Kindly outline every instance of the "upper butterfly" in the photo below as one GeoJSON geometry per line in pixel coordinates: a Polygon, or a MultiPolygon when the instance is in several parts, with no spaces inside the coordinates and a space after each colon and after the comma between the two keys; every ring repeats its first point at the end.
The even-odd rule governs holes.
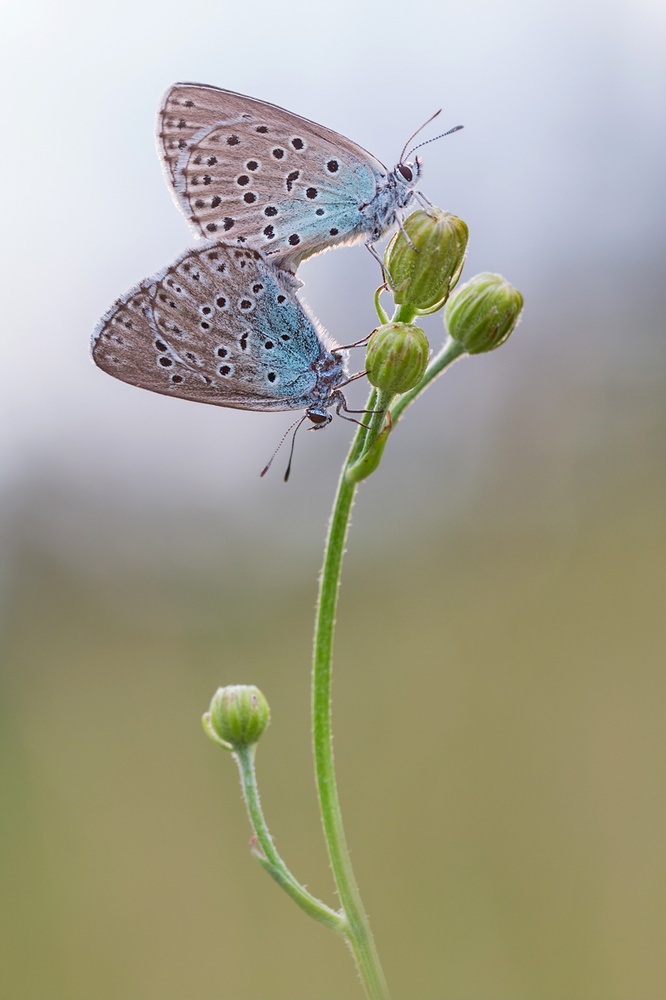
{"type": "Polygon", "coordinates": [[[158,144],[167,180],[182,211],[198,232],[207,238],[234,241],[265,252],[278,267],[294,272],[301,261],[332,246],[364,240],[370,248],[397,220],[400,213],[412,200],[422,167],[417,156],[412,164],[401,162],[391,171],[361,147],[335,132],[269,103],[211,86],[178,82],[165,93],[158,116],[158,144]]]}

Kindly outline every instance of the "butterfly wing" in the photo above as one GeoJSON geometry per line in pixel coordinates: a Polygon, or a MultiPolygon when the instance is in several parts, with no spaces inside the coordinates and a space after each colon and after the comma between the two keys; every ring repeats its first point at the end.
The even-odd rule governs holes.
{"type": "Polygon", "coordinates": [[[301,260],[336,244],[354,242],[371,234],[372,218],[363,211],[386,185],[387,169],[364,149],[333,131],[269,103],[206,85],[179,83],[167,90],[158,117],[158,142],[166,176],[180,207],[198,232],[208,238],[234,240],[265,252],[280,266],[294,269],[301,260]]]}
{"type": "Polygon", "coordinates": [[[308,407],[316,398],[318,371],[322,364],[339,370],[339,382],[346,377],[342,364],[337,365],[307,313],[279,273],[255,250],[208,243],[204,248],[187,252],[162,272],[138,285],[108,311],[93,334],[92,358],[102,370],[130,384],[164,394],[217,405],[250,410],[288,410],[308,407]]]}

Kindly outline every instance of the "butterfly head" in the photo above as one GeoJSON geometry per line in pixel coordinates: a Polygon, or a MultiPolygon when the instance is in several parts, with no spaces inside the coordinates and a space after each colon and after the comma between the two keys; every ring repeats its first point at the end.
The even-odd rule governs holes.
{"type": "Polygon", "coordinates": [[[415,157],[413,162],[400,161],[393,170],[392,175],[394,193],[396,202],[399,207],[405,207],[411,200],[415,189],[419,182],[421,173],[421,161],[419,157],[415,157]]]}
{"type": "Polygon", "coordinates": [[[398,181],[409,187],[415,187],[420,178],[422,163],[421,159],[417,156],[413,162],[400,162],[396,167],[394,172],[398,181]]]}

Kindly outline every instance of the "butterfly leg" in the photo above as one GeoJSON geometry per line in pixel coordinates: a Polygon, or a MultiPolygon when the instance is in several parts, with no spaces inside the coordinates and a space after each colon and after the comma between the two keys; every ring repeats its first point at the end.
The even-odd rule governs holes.
{"type": "Polygon", "coordinates": [[[414,194],[430,218],[435,218],[437,217],[435,213],[431,213],[428,209],[434,209],[434,205],[423,193],[419,191],[415,191],[414,194]]]}
{"type": "MultiPolygon", "coordinates": [[[[352,410],[348,408],[344,394],[338,390],[334,395],[336,401],[336,413],[341,417],[357,424],[367,429],[370,426],[352,417],[345,416],[345,413],[351,413],[373,414],[379,412],[378,410],[352,410]],[[346,412],[341,412],[343,410],[346,412]]],[[[349,381],[367,373],[364,372],[352,377],[349,381]]]]}
{"type": "Polygon", "coordinates": [[[375,248],[374,244],[376,240],[368,240],[365,245],[366,247],[384,270],[384,264],[382,259],[375,248]]]}
{"type": "Polygon", "coordinates": [[[331,395],[331,402],[336,402],[336,412],[340,417],[365,428],[369,426],[354,418],[349,416],[345,416],[345,413],[363,413],[369,412],[364,410],[349,410],[343,393],[337,390],[331,395]],[[340,412],[344,410],[346,412],[340,412]]]}
{"type": "Polygon", "coordinates": [[[365,246],[377,261],[381,267],[383,279],[385,284],[392,289],[394,288],[390,273],[384,262],[378,253],[374,246],[374,240],[370,240],[366,242],[365,246]]]}
{"type": "Polygon", "coordinates": [[[398,224],[400,232],[401,232],[411,249],[418,253],[419,251],[414,245],[411,239],[404,226],[403,218],[400,215],[398,218],[398,224]]]}
{"type": "MultiPolygon", "coordinates": [[[[365,370],[355,374],[351,376],[345,381],[339,384],[339,389],[349,384],[354,381],[367,375],[367,371],[365,370]]],[[[365,411],[354,411],[357,412],[367,412],[365,411]]],[[[371,333],[366,340],[372,335],[371,333]]],[[[356,346],[355,344],[350,346],[356,346]]]]}
{"type": "MultiPolygon", "coordinates": [[[[366,344],[369,339],[372,335],[373,330],[371,333],[360,339],[354,343],[346,345],[336,348],[336,351],[349,350],[356,347],[366,344]]],[[[359,377],[360,375],[366,373],[358,373],[360,374],[352,377],[354,378],[359,377]]]]}
{"type": "Polygon", "coordinates": [[[420,202],[422,206],[426,207],[433,207],[433,203],[419,190],[414,190],[414,197],[420,202]]]}

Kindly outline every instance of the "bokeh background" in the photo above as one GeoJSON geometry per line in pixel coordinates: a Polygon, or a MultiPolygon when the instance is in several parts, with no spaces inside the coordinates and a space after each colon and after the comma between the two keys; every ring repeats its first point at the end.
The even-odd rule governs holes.
{"type": "MultiPolygon", "coordinates": [[[[177,79],[202,81],[263,98],[338,129],[393,166],[408,135],[440,106],[443,126],[464,123],[466,130],[424,148],[424,193],[469,222],[471,243],[466,275],[497,270],[524,291],[525,321],[500,352],[459,362],[408,414],[357,502],[342,593],[335,670],[336,754],[354,862],[396,1000],[659,1000],[666,995],[665,730],[666,454],[665,334],[666,14],[658,0],[470,3],[339,0],[335,3],[118,0],[112,4],[16,0],[2,5],[3,188],[1,495],[0,867],[0,993],[13,1000],[349,1000],[362,994],[343,944],[304,916],[266,877],[247,852],[249,833],[232,761],[203,739],[198,720],[217,684],[259,683],[274,711],[257,760],[267,816],[284,857],[313,891],[331,900],[331,882],[318,825],[309,746],[309,647],[321,547],[338,471],[354,428],[338,419],[321,435],[300,434],[291,483],[282,483],[283,457],[265,480],[258,477],[290,416],[240,413],[163,398],[114,382],[88,360],[89,332],[114,299],[194,242],[164,183],[152,136],[162,90],[177,79]]],[[[326,253],[302,267],[307,301],[339,342],[354,341],[372,329],[377,266],[362,246],[326,253]]],[[[440,318],[425,321],[434,346],[442,340],[440,318]]]]}

